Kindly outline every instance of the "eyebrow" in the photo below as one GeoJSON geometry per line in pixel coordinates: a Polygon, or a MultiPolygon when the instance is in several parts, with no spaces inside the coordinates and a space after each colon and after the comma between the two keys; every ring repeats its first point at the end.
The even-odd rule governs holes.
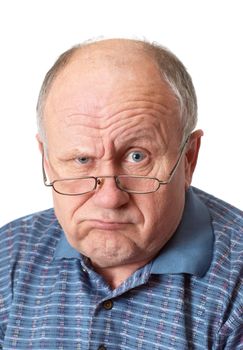
{"type": "Polygon", "coordinates": [[[134,135],[133,133],[124,140],[121,135],[121,141],[118,139],[120,139],[119,135],[118,138],[115,140],[118,141],[118,144],[130,144],[134,143],[135,144],[141,142],[148,145],[149,144],[155,146],[155,148],[159,150],[163,149],[166,151],[168,147],[167,146],[166,142],[161,137],[161,142],[159,145],[157,141],[156,143],[155,135],[149,134],[145,132],[143,131],[145,130],[140,130],[134,135]]]}
{"type": "Polygon", "coordinates": [[[62,160],[66,160],[70,159],[83,155],[87,155],[87,156],[91,155],[92,152],[86,148],[85,149],[82,147],[76,147],[74,148],[62,151],[58,156],[59,159],[62,160]]]}
{"type": "MultiPolygon", "coordinates": [[[[114,140],[111,140],[112,145],[114,153],[122,153],[125,149],[133,146],[136,147],[146,147],[150,146],[151,149],[156,152],[160,152],[161,154],[165,154],[168,148],[167,144],[165,140],[163,140],[163,135],[159,136],[156,132],[152,131],[148,132],[143,129],[137,131],[136,134],[133,131],[127,133],[125,139],[122,134],[118,135],[114,140]],[[160,138],[160,142],[156,141],[160,138]]],[[[93,156],[97,156],[99,152],[97,147],[95,141],[93,142],[81,142],[77,145],[73,145],[73,147],[65,150],[60,150],[60,153],[56,156],[61,160],[69,160],[73,158],[77,157],[81,155],[93,156]]]]}

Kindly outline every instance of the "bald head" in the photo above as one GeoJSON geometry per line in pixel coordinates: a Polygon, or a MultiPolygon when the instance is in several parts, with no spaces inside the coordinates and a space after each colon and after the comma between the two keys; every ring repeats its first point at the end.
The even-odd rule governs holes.
{"type": "Polygon", "coordinates": [[[102,60],[104,65],[108,62],[116,67],[120,67],[127,66],[134,61],[138,61],[141,57],[146,56],[146,46],[144,42],[136,41],[125,39],[110,39],[76,46],[76,47],[71,56],[73,58],[78,55],[81,60],[85,63],[93,64],[95,66],[96,63],[100,64],[100,60],[102,60]]]}
{"type": "MultiPolygon", "coordinates": [[[[65,77],[68,77],[70,73],[70,67],[76,65],[81,76],[87,79],[90,71],[103,71],[102,79],[116,79],[116,74],[122,75],[125,83],[129,89],[129,82],[132,77],[134,72],[142,66],[143,80],[147,78],[151,85],[153,79],[156,85],[158,79],[168,85],[168,90],[173,94],[180,108],[181,119],[184,131],[184,137],[183,141],[196,125],[197,111],[197,105],[195,91],[190,77],[182,63],[170,52],[161,46],[142,41],[123,39],[110,39],[99,41],[86,43],[78,45],[63,53],[48,72],[45,78],[40,91],[37,107],[37,115],[40,135],[45,139],[45,130],[43,121],[45,113],[45,108],[48,97],[56,80],[61,77],[65,84],[65,77]]],[[[94,86],[98,84],[99,77],[102,77],[97,74],[97,80],[92,77],[94,86]]],[[[139,74],[136,74],[136,79],[139,79],[139,74]]]]}

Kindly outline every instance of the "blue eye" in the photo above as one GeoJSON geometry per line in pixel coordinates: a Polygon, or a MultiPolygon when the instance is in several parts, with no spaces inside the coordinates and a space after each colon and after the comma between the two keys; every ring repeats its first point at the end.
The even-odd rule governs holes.
{"type": "Polygon", "coordinates": [[[77,160],[80,164],[87,164],[89,160],[89,158],[84,156],[82,157],[78,157],[77,160]]]}
{"type": "Polygon", "coordinates": [[[139,151],[132,151],[132,152],[128,154],[127,159],[128,161],[137,163],[142,161],[145,157],[145,154],[143,152],[139,151]]]}

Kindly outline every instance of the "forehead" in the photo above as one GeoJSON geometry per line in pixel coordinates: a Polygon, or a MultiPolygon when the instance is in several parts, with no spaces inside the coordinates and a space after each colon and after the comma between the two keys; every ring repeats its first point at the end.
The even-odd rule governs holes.
{"type": "MultiPolygon", "coordinates": [[[[144,50],[142,44],[127,40],[107,40],[100,42],[85,46],[76,50],[72,55],[67,65],[58,72],[52,83],[47,100],[47,105],[51,98],[57,97],[63,92],[68,98],[68,90],[71,94],[71,87],[78,93],[81,88],[84,95],[86,89],[91,88],[95,92],[104,86],[107,88],[113,89],[114,86],[128,88],[136,85],[137,88],[141,86],[149,90],[150,86],[155,85],[159,88],[163,86],[163,93],[167,90],[172,95],[174,95],[168,84],[164,82],[156,62],[148,52],[144,50]]],[[[110,90],[102,90],[104,98],[105,92],[110,93],[110,90]]]]}
{"type": "Polygon", "coordinates": [[[92,49],[80,50],[76,52],[67,65],[57,76],[52,85],[46,101],[45,111],[44,115],[46,131],[47,135],[51,131],[47,129],[60,128],[72,124],[79,123],[81,117],[82,123],[87,124],[91,123],[91,126],[96,126],[102,129],[123,118],[131,118],[140,114],[147,117],[146,124],[148,128],[151,119],[151,125],[154,124],[152,116],[156,116],[158,122],[163,123],[178,123],[179,108],[179,104],[167,83],[162,80],[159,70],[153,60],[141,51],[122,44],[113,43],[113,45],[95,46],[92,49]]]}

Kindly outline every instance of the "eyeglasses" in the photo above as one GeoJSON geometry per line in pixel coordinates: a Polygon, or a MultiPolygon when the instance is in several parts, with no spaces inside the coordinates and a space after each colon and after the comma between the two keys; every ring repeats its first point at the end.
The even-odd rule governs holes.
{"type": "Polygon", "coordinates": [[[183,154],[183,152],[188,141],[189,137],[188,137],[185,142],[181,150],[178,158],[167,179],[165,180],[161,180],[157,178],[137,175],[126,175],[104,176],[89,176],[74,178],[70,178],[58,179],[48,183],[47,178],[44,167],[44,153],[42,159],[42,163],[43,179],[45,186],[53,188],[58,194],[70,196],[75,196],[89,193],[97,189],[98,186],[102,185],[105,179],[109,178],[114,179],[117,188],[124,192],[136,194],[147,194],[155,192],[159,189],[161,185],[165,185],[170,183],[178,167],[183,154]]]}

